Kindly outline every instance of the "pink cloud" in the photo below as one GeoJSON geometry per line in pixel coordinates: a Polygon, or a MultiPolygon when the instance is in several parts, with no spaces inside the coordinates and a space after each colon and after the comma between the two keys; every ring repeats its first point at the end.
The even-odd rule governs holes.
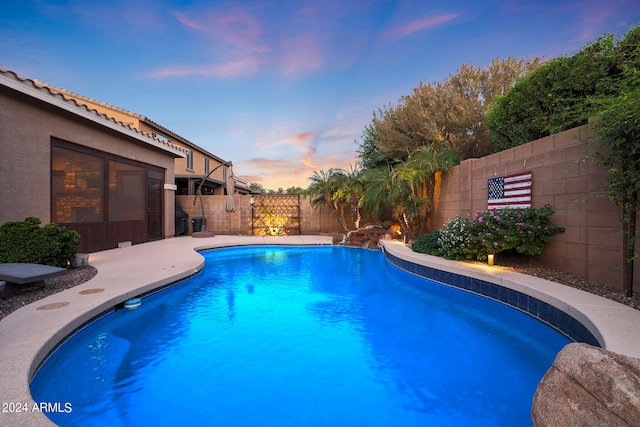
{"type": "Polygon", "coordinates": [[[185,65],[170,67],[155,71],[148,75],[153,78],[175,77],[196,76],[204,77],[225,78],[237,77],[255,75],[258,71],[260,66],[260,62],[257,58],[248,57],[238,60],[224,63],[201,66],[191,66],[185,65]]]}
{"type": "Polygon", "coordinates": [[[284,40],[282,44],[282,54],[279,61],[282,72],[286,75],[295,75],[320,68],[325,62],[323,55],[319,47],[319,41],[315,38],[306,35],[284,40]]]}
{"type": "Polygon", "coordinates": [[[200,14],[195,17],[176,11],[172,13],[180,23],[189,28],[208,35],[213,38],[211,40],[224,46],[231,47],[249,52],[255,52],[259,53],[268,51],[268,45],[262,40],[263,32],[259,20],[244,9],[236,8],[231,10],[222,12],[212,11],[200,14]]]}
{"type": "Polygon", "coordinates": [[[296,145],[307,142],[311,140],[316,137],[316,132],[304,132],[281,140],[276,143],[278,145],[282,145],[291,144],[296,145]]]}
{"type": "Polygon", "coordinates": [[[204,54],[206,58],[207,50],[217,58],[223,58],[223,63],[202,67],[192,67],[180,66],[154,72],[155,77],[169,77],[195,75],[202,75],[214,77],[236,75],[248,75],[254,73],[233,71],[233,66],[245,62],[252,62],[256,67],[254,71],[275,73],[289,78],[304,74],[322,67],[326,62],[323,51],[326,44],[326,29],[317,28],[318,22],[324,23],[316,17],[309,17],[299,11],[291,17],[286,17],[273,21],[262,17],[261,10],[238,7],[224,8],[218,7],[214,9],[204,10],[173,11],[173,15],[180,24],[205,40],[204,54]]]}
{"type": "Polygon", "coordinates": [[[280,187],[285,188],[293,186],[305,187],[308,185],[307,178],[313,174],[313,170],[307,167],[298,161],[290,161],[279,159],[255,158],[246,160],[239,161],[234,169],[239,176],[248,181],[262,184],[266,189],[276,189],[280,187]]]}
{"type": "MultiPolygon", "coordinates": [[[[604,33],[607,26],[617,14],[624,16],[624,10],[634,5],[637,9],[637,1],[624,0],[619,2],[609,2],[605,3],[593,0],[590,0],[576,5],[575,9],[569,8],[569,12],[580,17],[580,19],[576,19],[575,25],[579,26],[576,30],[578,40],[583,43],[591,42],[604,33]]],[[[620,30],[623,31],[629,30],[620,23],[620,30]]]]}
{"type": "Polygon", "coordinates": [[[235,169],[248,168],[246,169],[260,170],[264,172],[280,171],[284,169],[290,169],[295,164],[290,161],[285,160],[281,159],[270,159],[261,157],[259,158],[253,158],[244,160],[237,162],[235,169]]]}
{"type": "Polygon", "coordinates": [[[347,168],[355,163],[355,151],[341,150],[332,150],[326,153],[321,153],[314,147],[310,147],[298,156],[290,159],[282,158],[268,158],[262,157],[234,162],[234,169],[237,174],[248,181],[259,183],[268,189],[286,188],[292,186],[299,186],[305,188],[309,185],[308,178],[312,176],[314,171],[322,169],[337,168],[347,168]]]}
{"type": "Polygon", "coordinates": [[[174,10],[173,14],[180,23],[187,27],[204,33],[208,32],[206,27],[199,22],[188,17],[185,14],[175,11],[174,10]]]}
{"type": "MultiPolygon", "coordinates": [[[[155,78],[196,76],[218,78],[223,78],[249,76],[257,74],[268,60],[264,55],[270,50],[269,45],[264,39],[261,22],[248,11],[241,8],[233,8],[225,11],[211,10],[186,13],[178,11],[173,12],[174,17],[185,27],[205,36],[207,49],[217,58],[208,65],[182,65],[172,66],[152,72],[151,76],[155,78]]],[[[204,53],[206,57],[206,48],[204,53]]]]}
{"type": "Polygon", "coordinates": [[[417,32],[447,23],[457,18],[460,14],[449,14],[447,15],[431,16],[415,20],[393,27],[385,32],[386,37],[394,41],[411,35],[417,32]]]}
{"type": "Polygon", "coordinates": [[[301,163],[308,168],[314,168],[316,167],[316,163],[314,161],[314,157],[317,153],[317,149],[310,147],[305,155],[301,157],[300,158],[301,163]]]}

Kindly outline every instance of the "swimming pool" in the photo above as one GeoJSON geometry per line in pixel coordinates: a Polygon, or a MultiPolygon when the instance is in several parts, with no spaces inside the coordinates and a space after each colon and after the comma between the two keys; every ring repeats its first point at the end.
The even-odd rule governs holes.
{"type": "Polygon", "coordinates": [[[388,264],[381,252],[339,247],[241,247],[203,252],[207,267],[198,275],[169,289],[144,298],[142,306],[134,311],[118,310],[82,329],[52,354],[31,383],[35,401],[70,403],[73,411],[48,414],[59,425],[119,424],[316,425],[530,425],[529,409],[534,390],[557,353],[570,340],[536,320],[503,304],[410,275],[388,264]]]}

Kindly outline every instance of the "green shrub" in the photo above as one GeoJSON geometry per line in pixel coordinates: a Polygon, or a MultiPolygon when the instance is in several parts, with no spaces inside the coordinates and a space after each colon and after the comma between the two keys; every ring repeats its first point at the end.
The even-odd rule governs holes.
{"type": "Polygon", "coordinates": [[[22,222],[18,221],[8,222],[0,226],[0,263],[32,263],[56,266],[66,268],[74,259],[78,249],[80,238],[78,233],[52,223],[40,228],[41,221],[34,217],[29,217],[22,222]]]}
{"type": "Polygon", "coordinates": [[[474,242],[471,237],[471,222],[467,219],[458,217],[448,220],[441,230],[441,233],[438,242],[443,257],[454,260],[471,259],[471,255],[475,250],[473,246],[474,242]]]}
{"type": "Polygon", "coordinates": [[[438,243],[441,233],[437,229],[436,231],[429,233],[419,235],[415,242],[412,245],[412,250],[415,252],[438,256],[442,255],[439,243],[438,243]]]}
{"type": "Polygon", "coordinates": [[[537,255],[542,253],[546,244],[550,242],[553,235],[558,232],[564,232],[564,228],[553,226],[549,218],[554,212],[549,204],[539,209],[531,207],[524,209],[508,209],[479,212],[470,218],[475,259],[486,260],[488,254],[514,249],[518,253],[526,255],[537,255]]]}
{"type": "Polygon", "coordinates": [[[420,242],[416,247],[412,247],[414,251],[442,256],[448,259],[459,260],[471,259],[486,260],[489,254],[494,254],[507,250],[512,250],[518,253],[528,255],[536,255],[542,253],[546,244],[550,242],[553,234],[564,231],[563,227],[554,227],[549,218],[554,212],[548,204],[538,210],[532,207],[524,209],[507,209],[479,212],[466,218],[457,217],[449,220],[442,228],[437,237],[437,241],[433,241],[433,236],[424,235],[423,242],[419,238],[416,243],[420,242]]]}

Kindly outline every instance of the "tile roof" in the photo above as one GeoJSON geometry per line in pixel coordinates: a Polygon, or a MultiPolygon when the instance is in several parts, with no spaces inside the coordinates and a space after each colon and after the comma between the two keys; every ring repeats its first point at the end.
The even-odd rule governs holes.
{"type": "Polygon", "coordinates": [[[82,100],[99,105],[111,110],[116,111],[144,122],[153,126],[175,139],[215,159],[221,163],[226,162],[219,157],[205,150],[183,137],[179,135],[144,115],[121,108],[108,103],[73,92],[35,79],[34,82],[42,87],[47,87],[53,92],[59,93],[71,99],[82,100]]]}
{"type": "Polygon", "coordinates": [[[178,157],[186,157],[187,150],[184,148],[158,138],[148,133],[141,131],[130,124],[124,123],[94,109],[78,101],[78,99],[87,98],[82,96],[73,97],[62,90],[38,81],[23,77],[12,71],[0,67],[0,85],[16,90],[48,103],[62,108],[73,113],[135,138],[152,146],[162,149],[171,153],[178,157]]]}

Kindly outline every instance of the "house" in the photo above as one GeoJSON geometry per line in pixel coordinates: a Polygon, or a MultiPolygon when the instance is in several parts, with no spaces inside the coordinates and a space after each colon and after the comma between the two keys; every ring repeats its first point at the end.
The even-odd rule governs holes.
{"type": "Polygon", "coordinates": [[[127,115],[106,114],[94,107],[30,79],[21,77],[11,71],[0,69],[0,178],[0,224],[10,221],[21,221],[30,216],[38,217],[45,223],[53,222],[81,233],[80,252],[92,252],[117,247],[123,244],[146,242],[173,236],[175,231],[176,160],[184,162],[190,154],[188,149],[141,127],[134,126],[127,115]]]}
{"type": "MultiPolygon", "coordinates": [[[[61,94],[67,98],[76,100],[99,112],[103,113],[167,143],[173,144],[186,150],[187,158],[180,157],[175,160],[175,182],[177,186],[176,195],[195,195],[201,181],[207,177],[201,188],[201,193],[205,195],[224,195],[227,174],[229,170],[227,166],[228,162],[200,147],[179,135],[164,127],[147,117],[67,90],[38,81],[39,85],[48,87],[52,92],[61,94]]],[[[235,193],[240,194],[249,194],[250,190],[247,182],[234,175],[235,193]]]]}

